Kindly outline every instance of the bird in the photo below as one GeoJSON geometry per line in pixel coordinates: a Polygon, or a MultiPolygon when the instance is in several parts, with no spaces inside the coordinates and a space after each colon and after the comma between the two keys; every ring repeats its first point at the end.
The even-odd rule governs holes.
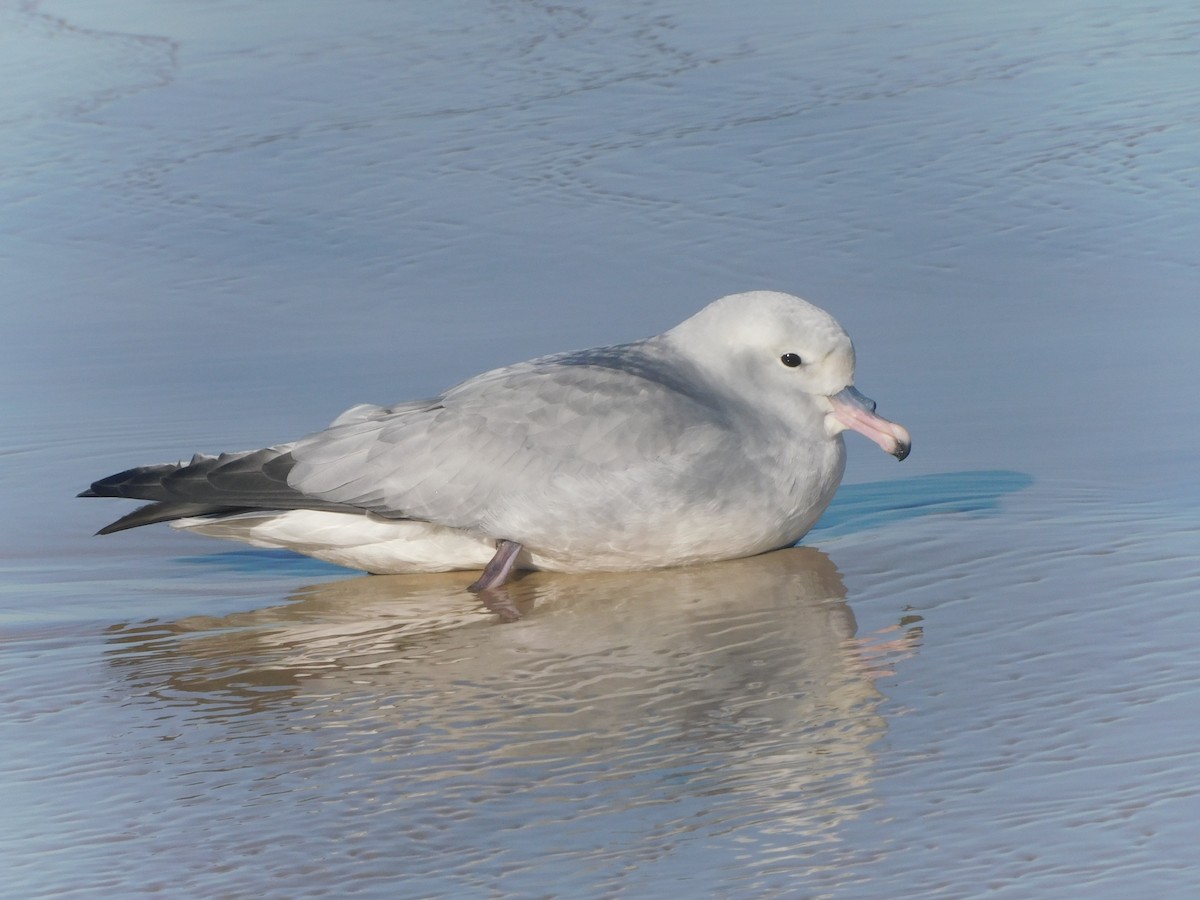
{"type": "Polygon", "coordinates": [[[909,455],[912,440],[905,427],[883,418],[854,385],[855,353],[851,339],[830,313],[798,297],[776,291],[752,291],[722,297],[663,334],[627,343],[549,355],[482,373],[426,400],[351,407],[323,430],[281,445],[128,469],[94,482],[80,497],[118,497],[150,502],[99,530],[102,535],[163,521],[191,532],[295,552],[374,574],[483,570],[469,589],[477,593],[500,589],[518,569],[575,572],[655,569],[751,556],[795,544],[808,532],[832,499],[845,471],[844,431],[858,431],[901,461],[909,455]]]}

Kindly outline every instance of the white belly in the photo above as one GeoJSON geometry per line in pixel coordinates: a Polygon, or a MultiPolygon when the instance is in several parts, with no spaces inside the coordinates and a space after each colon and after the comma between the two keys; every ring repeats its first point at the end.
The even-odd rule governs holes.
{"type": "MultiPolygon", "coordinates": [[[[173,527],[208,536],[233,540],[264,548],[286,549],[340,565],[377,574],[400,574],[482,569],[496,552],[494,538],[416,520],[396,520],[372,515],[310,510],[248,512],[220,519],[188,518],[172,522],[173,527]]],[[[747,541],[748,522],[720,521],[673,528],[669,534],[630,534],[619,544],[601,542],[545,548],[528,547],[518,556],[517,568],[567,572],[636,570],[752,555],[794,542],[811,523],[806,522],[792,537],[773,536],[747,541]]]]}
{"type": "Polygon", "coordinates": [[[495,541],[453,529],[413,520],[393,520],[371,515],[310,510],[292,510],[242,514],[222,519],[189,518],[170,523],[175,527],[208,536],[235,540],[259,547],[287,549],[333,563],[378,574],[401,574],[483,568],[495,553],[495,541]]]}

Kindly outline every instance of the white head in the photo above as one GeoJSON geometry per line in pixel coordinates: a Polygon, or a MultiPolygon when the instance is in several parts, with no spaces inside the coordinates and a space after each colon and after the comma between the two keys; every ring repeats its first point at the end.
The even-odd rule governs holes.
{"type": "Polygon", "coordinates": [[[770,408],[785,418],[822,416],[830,438],[849,427],[868,436],[885,450],[903,460],[911,444],[908,433],[903,427],[874,415],[874,404],[854,390],[855,349],[849,337],[832,315],[800,298],[780,292],[757,291],[727,296],[716,301],[663,336],[681,353],[756,404],[770,408]]]}

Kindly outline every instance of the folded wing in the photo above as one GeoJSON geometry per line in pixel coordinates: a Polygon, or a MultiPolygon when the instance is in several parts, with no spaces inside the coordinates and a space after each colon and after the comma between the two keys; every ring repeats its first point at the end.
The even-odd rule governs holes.
{"type": "Polygon", "coordinates": [[[679,381],[679,368],[656,367],[632,348],[609,348],[604,351],[570,354],[497,370],[467,382],[426,403],[365,410],[293,445],[289,485],[303,495],[388,516],[423,519],[453,527],[504,532],[506,523],[534,515],[541,498],[557,497],[557,509],[570,508],[579,516],[618,515],[613,504],[653,504],[653,494],[711,460],[729,460],[728,445],[738,438],[718,405],[708,402],[700,388],[679,381]]]}

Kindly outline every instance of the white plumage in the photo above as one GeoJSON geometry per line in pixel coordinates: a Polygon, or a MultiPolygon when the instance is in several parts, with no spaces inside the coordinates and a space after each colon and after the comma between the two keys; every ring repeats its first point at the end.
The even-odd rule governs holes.
{"type": "Polygon", "coordinates": [[[724,297],[663,335],[623,345],[554,355],[481,374],[429,400],[387,407],[355,406],[322,432],[265,451],[196,460],[197,467],[147,467],[97,482],[88,495],[139,497],[157,502],[123,527],[170,519],[179,528],[267,547],[282,547],[370,572],[393,573],[481,568],[506,541],[517,566],[565,571],[640,569],[751,555],[795,543],[821,515],[841,480],[844,464],[841,430],[858,429],[901,459],[911,443],[905,429],[873,415],[874,404],[853,390],[854,352],[850,339],[829,314],[798,298],[772,291],[724,297]]]}

